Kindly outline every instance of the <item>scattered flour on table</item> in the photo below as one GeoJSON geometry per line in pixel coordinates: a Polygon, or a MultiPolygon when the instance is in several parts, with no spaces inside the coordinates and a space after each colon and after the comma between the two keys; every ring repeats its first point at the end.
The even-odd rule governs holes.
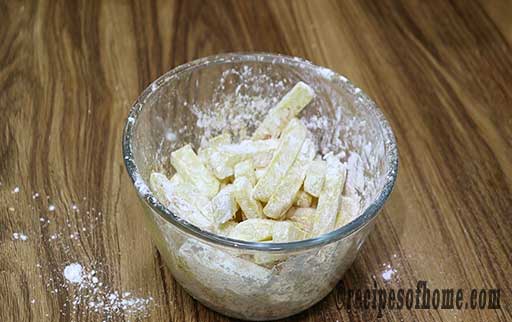
{"type": "Polygon", "coordinates": [[[15,232],[14,234],[13,232],[13,236],[12,239],[15,240],[19,240],[24,241],[28,240],[28,236],[22,233],[19,233],[15,232]]]}
{"type": "Polygon", "coordinates": [[[392,269],[389,269],[385,270],[382,274],[382,278],[386,281],[390,281],[393,276],[395,272],[396,274],[396,270],[392,269]]]}
{"type": "Polygon", "coordinates": [[[104,283],[96,276],[97,272],[94,270],[87,270],[79,263],[73,263],[68,265],[64,269],[63,274],[68,284],[73,287],[71,303],[72,310],[76,311],[80,305],[86,305],[91,310],[102,315],[111,316],[118,313],[122,313],[126,315],[136,315],[143,318],[147,313],[147,308],[153,301],[153,297],[133,297],[131,292],[122,292],[113,290],[104,283]]]}
{"type": "Polygon", "coordinates": [[[65,267],[63,274],[67,281],[71,283],[81,283],[82,281],[82,275],[83,269],[80,263],[72,263],[65,267]]]}
{"type": "Polygon", "coordinates": [[[384,264],[382,265],[386,267],[386,269],[381,275],[383,279],[383,280],[387,282],[391,280],[397,272],[397,270],[393,268],[390,264],[384,264]]]}
{"type": "MultiPolygon", "coordinates": [[[[64,263],[55,262],[48,268],[42,261],[36,264],[39,275],[49,294],[66,294],[67,298],[61,305],[60,312],[63,316],[74,316],[94,313],[100,315],[103,321],[117,320],[120,316],[128,321],[149,317],[151,307],[154,303],[154,299],[150,296],[143,297],[135,295],[135,291],[117,290],[103,280],[105,270],[101,261],[87,261],[82,262],[64,263]]],[[[66,206],[42,192],[33,192],[26,195],[25,204],[16,196],[14,207],[8,207],[9,211],[13,212],[13,216],[28,215],[16,209],[32,209],[38,228],[31,231],[41,231],[36,234],[26,231],[11,232],[11,239],[16,242],[27,241],[30,237],[34,243],[41,241],[48,242],[51,247],[65,254],[71,252],[80,238],[87,238],[87,234],[94,232],[102,217],[103,212],[92,207],[80,211],[80,202],[73,202],[66,206]],[[62,216],[54,216],[61,212],[67,212],[62,216]],[[52,220],[47,218],[53,216],[52,220]]],[[[6,191],[10,194],[18,194],[21,190],[17,186],[6,191]]],[[[43,301],[33,298],[29,301],[31,305],[37,305],[43,301]]],[[[82,200],[86,202],[87,198],[83,196],[82,200]]],[[[6,190],[0,189],[0,193],[6,190]]]]}

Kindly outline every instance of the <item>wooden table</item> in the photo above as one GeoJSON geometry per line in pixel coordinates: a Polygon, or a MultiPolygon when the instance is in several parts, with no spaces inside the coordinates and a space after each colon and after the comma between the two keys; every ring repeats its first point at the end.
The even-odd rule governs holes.
{"type": "Polygon", "coordinates": [[[176,284],[153,245],[140,217],[141,208],[123,165],[120,142],[125,118],[131,103],[152,80],[169,69],[196,58],[222,52],[265,51],[304,57],[348,76],[378,102],[397,135],[401,162],[397,186],[358,258],[338,286],[325,300],[288,321],[365,321],[377,319],[377,310],[348,310],[342,306],[342,289],[377,286],[386,289],[415,288],[418,280],[427,280],[430,288],[501,288],[501,310],[383,310],[384,321],[511,321],[512,246],[512,4],[508,1],[186,1],[92,1],[0,2],[0,312],[0,321],[113,321],[136,320],[161,321],[228,321],[192,299],[176,284]],[[95,312],[84,303],[74,308],[69,303],[76,289],[64,286],[63,268],[74,261],[97,269],[97,276],[113,290],[128,291],[140,297],[153,297],[145,316],[108,315],[95,312]]]}

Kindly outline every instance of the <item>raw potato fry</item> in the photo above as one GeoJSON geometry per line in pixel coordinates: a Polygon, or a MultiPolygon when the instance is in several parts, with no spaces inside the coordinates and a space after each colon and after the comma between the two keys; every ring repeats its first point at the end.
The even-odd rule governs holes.
{"type": "Polygon", "coordinates": [[[307,135],[307,130],[303,124],[297,119],[292,119],[285,130],[285,132],[271,162],[263,176],[259,180],[254,189],[254,197],[259,200],[267,202],[274,192],[284,176],[295,160],[307,135]]]}
{"type": "Polygon", "coordinates": [[[197,155],[199,159],[203,164],[208,165],[208,152],[207,148],[199,147],[197,153],[197,155]]]}
{"type": "Polygon", "coordinates": [[[258,181],[262,176],[263,176],[267,169],[265,168],[261,169],[256,169],[255,171],[255,175],[258,181]]]}
{"type": "Polygon", "coordinates": [[[170,182],[173,184],[181,184],[185,183],[185,180],[177,173],[176,173],[171,177],[170,182]]]}
{"type": "Polygon", "coordinates": [[[298,155],[294,162],[277,187],[262,212],[268,217],[275,219],[281,218],[285,213],[293,204],[298,191],[302,185],[309,164],[315,155],[315,147],[313,141],[307,138],[304,142],[298,155]]]}
{"type": "Polygon", "coordinates": [[[193,186],[187,182],[179,181],[179,179],[173,180],[169,180],[166,176],[157,172],[153,172],[150,177],[150,184],[153,190],[166,193],[167,195],[171,194],[175,194],[179,196],[187,194],[191,196],[184,196],[186,200],[190,200],[198,209],[208,217],[208,213],[210,205],[210,202],[207,197],[202,194],[193,186]]]}
{"type": "MultiPolygon", "coordinates": [[[[291,222],[285,221],[273,221],[272,234],[272,238],[271,242],[276,243],[282,243],[295,241],[305,239],[306,237],[306,232],[300,229],[298,226],[291,222]]],[[[258,253],[254,255],[254,262],[260,265],[267,265],[272,264],[278,261],[284,260],[288,257],[286,255],[263,253],[258,253]]]]}
{"type": "Polygon", "coordinates": [[[248,179],[250,183],[254,186],[256,183],[257,178],[256,177],[254,168],[252,160],[246,160],[239,163],[235,166],[234,171],[235,179],[240,177],[244,177],[248,179]]]}
{"type": "Polygon", "coordinates": [[[273,226],[272,237],[272,242],[280,243],[284,242],[288,242],[301,240],[306,238],[306,234],[305,231],[301,230],[297,225],[292,222],[288,221],[275,221],[273,226]]]}
{"type": "Polygon", "coordinates": [[[272,232],[272,241],[275,243],[285,243],[305,239],[306,237],[306,232],[301,229],[296,225],[292,222],[288,221],[275,221],[272,232]]]}
{"type": "Polygon", "coordinates": [[[205,290],[223,290],[228,294],[242,295],[246,297],[253,295],[253,288],[264,287],[269,281],[272,275],[271,271],[244,259],[232,255],[216,248],[189,238],[180,248],[178,254],[178,264],[181,269],[190,274],[203,286],[205,290]],[[239,286],[249,284],[254,287],[247,288],[239,286]]]}
{"type": "Polygon", "coordinates": [[[216,229],[216,233],[222,236],[229,236],[229,235],[238,224],[238,223],[232,220],[231,220],[219,225],[216,229]]]}
{"type": "Polygon", "coordinates": [[[229,184],[221,189],[219,193],[212,199],[211,204],[212,212],[215,223],[220,224],[226,223],[228,221],[233,218],[236,212],[239,208],[235,200],[235,187],[233,184],[229,184]]]}
{"type": "Polygon", "coordinates": [[[294,206],[305,208],[310,208],[313,202],[313,196],[306,192],[301,190],[299,190],[296,195],[295,197],[294,206]]]}
{"type": "Polygon", "coordinates": [[[272,159],[273,155],[273,153],[271,152],[262,152],[264,153],[259,153],[253,156],[252,161],[253,159],[254,167],[258,169],[259,169],[267,167],[270,163],[272,159]]]}
{"type": "Polygon", "coordinates": [[[206,165],[208,162],[209,154],[211,153],[212,149],[222,144],[230,144],[231,142],[231,137],[229,133],[223,133],[219,135],[212,138],[208,141],[204,147],[203,146],[198,149],[198,156],[202,162],[206,165]]]}
{"type": "Polygon", "coordinates": [[[320,194],[324,182],[326,167],[326,162],[322,160],[315,160],[311,162],[308,170],[306,176],[304,183],[304,190],[310,194],[318,198],[320,194]]]}
{"type": "Polygon", "coordinates": [[[260,202],[253,198],[253,187],[248,179],[244,177],[236,178],[234,184],[235,186],[235,199],[244,213],[247,218],[264,218],[260,202]]]}
{"type": "Polygon", "coordinates": [[[168,180],[166,176],[160,173],[155,172],[150,175],[150,185],[156,197],[176,215],[203,229],[210,230],[212,227],[212,221],[209,212],[209,200],[204,196],[194,189],[192,185],[186,183],[180,184],[173,184],[168,180]]]}
{"type": "Polygon", "coordinates": [[[338,228],[348,223],[352,220],[359,215],[360,207],[360,197],[357,195],[353,195],[351,196],[342,196],[340,210],[338,214],[336,223],[335,227],[338,228]]]}
{"type": "Polygon", "coordinates": [[[236,225],[229,235],[230,238],[248,241],[258,242],[261,241],[271,240],[273,235],[273,227],[276,222],[271,220],[265,219],[254,219],[248,219],[236,225]]]}
{"type": "MultiPolygon", "coordinates": [[[[260,252],[262,253],[257,253],[253,255],[253,262],[259,265],[269,265],[273,264],[278,261],[286,259],[286,255],[275,254],[260,252]]],[[[269,241],[261,241],[264,243],[272,243],[273,241],[271,240],[269,241]]]]}
{"type": "Polygon", "coordinates": [[[262,153],[271,153],[279,146],[279,141],[271,139],[272,140],[264,140],[254,141],[246,140],[236,144],[226,144],[220,145],[213,149],[209,156],[209,164],[213,171],[215,176],[220,179],[223,179],[232,175],[234,171],[234,166],[238,163],[251,158],[262,153]]]}
{"type": "Polygon", "coordinates": [[[230,144],[232,141],[231,135],[228,133],[223,133],[221,134],[216,136],[210,139],[208,143],[208,147],[215,147],[224,144],[230,144]]]}
{"type": "Polygon", "coordinates": [[[275,107],[270,110],[260,125],[256,130],[252,137],[254,139],[263,139],[271,137],[277,137],[287,125],[289,121],[293,118],[314,98],[315,94],[312,88],[302,82],[298,82],[278,103],[275,107]]]}
{"type": "Polygon", "coordinates": [[[171,153],[171,163],[178,173],[187,181],[196,187],[198,190],[209,198],[211,198],[216,195],[219,190],[219,182],[205,166],[194,152],[189,144],[171,153]]]}
{"type": "Polygon", "coordinates": [[[311,233],[316,216],[316,208],[291,208],[287,213],[286,218],[294,223],[303,230],[309,233],[311,233]]]}
{"type": "Polygon", "coordinates": [[[164,174],[157,172],[152,172],[150,178],[150,185],[151,189],[156,197],[160,202],[166,206],[169,202],[168,194],[170,194],[173,185],[171,181],[164,174]]]}
{"type": "Polygon", "coordinates": [[[360,157],[357,153],[351,153],[347,161],[347,177],[345,187],[345,195],[349,196],[353,196],[362,191],[364,187],[364,168],[363,163],[360,157]]]}
{"type": "Polygon", "coordinates": [[[317,209],[317,215],[313,227],[312,235],[317,236],[329,232],[334,228],[340,207],[340,203],[342,192],[346,177],[346,168],[336,158],[332,157],[327,159],[327,168],[325,176],[325,180],[322,191],[319,197],[317,209]]]}

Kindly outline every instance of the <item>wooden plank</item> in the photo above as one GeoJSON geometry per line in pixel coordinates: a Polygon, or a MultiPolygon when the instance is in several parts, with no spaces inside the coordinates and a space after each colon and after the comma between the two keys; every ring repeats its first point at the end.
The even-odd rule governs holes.
{"type": "MultiPolygon", "coordinates": [[[[152,243],[142,220],[140,204],[122,165],[120,138],[127,109],[147,84],[165,71],[193,59],[221,52],[246,51],[266,51],[301,56],[345,74],[377,101],[395,130],[400,150],[401,168],[396,188],[356,261],[333,292],[319,304],[287,321],[365,321],[377,319],[377,310],[346,310],[341,306],[342,288],[386,287],[415,287],[418,279],[428,280],[431,287],[511,289],[512,209],[512,61],[509,5],[504,1],[312,1],[300,0],[276,1],[246,0],[204,1],[137,2],[91,1],[4,2],[0,4],[0,187],[0,321],[101,321],[105,318],[84,305],[74,307],[68,304],[74,290],[61,288],[63,270],[69,263],[80,262],[89,270],[95,267],[98,276],[111,290],[130,291],[141,298],[153,297],[145,321],[225,321],[229,320],[193,301],[175,282],[152,243]],[[24,233],[28,240],[14,240],[14,233],[24,233]]],[[[501,310],[383,310],[383,321],[502,321],[511,320],[509,292],[501,310]]],[[[112,322],[129,319],[122,315],[112,317],[112,322]]]]}

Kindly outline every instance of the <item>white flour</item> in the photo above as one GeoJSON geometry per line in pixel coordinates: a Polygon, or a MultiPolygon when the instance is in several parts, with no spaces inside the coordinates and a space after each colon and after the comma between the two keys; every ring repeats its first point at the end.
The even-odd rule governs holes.
{"type": "Polygon", "coordinates": [[[85,270],[80,263],[72,263],[65,267],[63,274],[67,282],[71,285],[72,297],[70,301],[72,310],[75,311],[82,305],[86,305],[91,310],[95,312],[108,317],[112,317],[117,314],[134,315],[141,317],[147,316],[147,307],[153,300],[152,296],[145,298],[132,296],[132,292],[121,292],[113,290],[104,283],[96,276],[97,272],[94,270],[85,270]]]}
{"type": "MultiPolygon", "coordinates": [[[[103,264],[98,262],[83,261],[63,264],[53,263],[50,269],[43,264],[37,263],[36,268],[49,294],[66,294],[67,298],[65,302],[61,304],[60,313],[64,316],[70,315],[75,316],[79,313],[84,314],[88,312],[93,312],[101,316],[103,321],[116,320],[120,317],[129,320],[148,317],[154,301],[150,296],[144,297],[136,296],[134,292],[116,290],[101,278],[107,270],[103,269],[103,264]]],[[[63,222],[54,216],[67,207],[60,204],[58,200],[46,196],[43,200],[51,200],[55,203],[48,203],[47,210],[37,215],[39,227],[33,230],[40,233],[30,235],[30,231],[24,232],[12,232],[12,241],[17,242],[37,242],[44,239],[54,247],[60,248],[64,254],[69,253],[81,236],[87,239],[87,234],[93,232],[97,226],[96,222],[101,218],[102,212],[94,208],[83,211],[89,222],[93,220],[93,224],[81,227],[76,227],[76,231],[70,230],[77,225],[84,225],[84,221],[78,220],[74,223],[67,219],[63,222]],[[52,221],[47,216],[53,216],[52,221]],[[44,235],[38,231],[45,231],[44,235]]],[[[32,202],[30,206],[34,211],[36,205],[40,205],[40,198],[43,193],[34,192],[25,197],[32,202]]],[[[81,216],[79,203],[71,203],[68,215],[81,216]]],[[[32,297],[29,304],[38,305],[45,302],[32,297]]],[[[11,193],[20,193],[20,187],[15,187],[7,191],[11,193]]],[[[13,206],[8,209],[13,212],[13,216],[18,214],[13,206]]],[[[22,200],[22,194],[14,200],[22,200]]],[[[88,199],[84,196],[83,201],[88,199]]]]}
{"type": "Polygon", "coordinates": [[[389,269],[385,270],[382,274],[382,278],[386,281],[392,280],[391,279],[396,271],[397,270],[392,269],[389,269]]]}
{"type": "Polygon", "coordinates": [[[65,267],[63,274],[67,281],[74,284],[83,282],[82,281],[82,273],[83,269],[80,263],[73,263],[65,267]]]}
{"type": "Polygon", "coordinates": [[[28,236],[22,233],[15,233],[17,232],[13,233],[13,240],[19,240],[24,241],[28,240],[28,236]]]}

